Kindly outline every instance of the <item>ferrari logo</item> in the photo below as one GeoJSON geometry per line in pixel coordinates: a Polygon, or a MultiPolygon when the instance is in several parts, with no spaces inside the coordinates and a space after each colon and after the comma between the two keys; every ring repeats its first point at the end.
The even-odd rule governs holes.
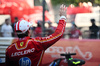
{"type": "Polygon", "coordinates": [[[22,47],[24,43],[25,42],[21,42],[20,45],[22,47]]]}

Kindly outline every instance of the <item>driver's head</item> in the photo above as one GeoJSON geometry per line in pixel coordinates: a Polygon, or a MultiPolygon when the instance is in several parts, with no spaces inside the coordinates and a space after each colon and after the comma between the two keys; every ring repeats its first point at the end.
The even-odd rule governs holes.
{"type": "Polygon", "coordinates": [[[29,29],[32,24],[31,22],[28,22],[24,20],[20,20],[16,23],[15,28],[15,30],[17,34],[18,37],[21,38],[28,36],[29,32],[29,29]]]}

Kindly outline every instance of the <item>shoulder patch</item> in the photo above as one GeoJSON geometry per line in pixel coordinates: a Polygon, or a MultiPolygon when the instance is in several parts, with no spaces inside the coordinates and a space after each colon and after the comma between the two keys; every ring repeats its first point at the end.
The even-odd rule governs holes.
{"type": "Polygon", "coordinates": [[[19,44],[18,46],[17,42],[15,46],[17,50],[21,50],[26,48],[28,46],[28,42],[33,40],[26,40],[28,41],[24,42],[23,41],[19,43],[19,44]]]}
{"type": "Polygon", "coordinates": [[[24,43],[25,42],[20,42],[20,46],[22,47],[24,43]]]}

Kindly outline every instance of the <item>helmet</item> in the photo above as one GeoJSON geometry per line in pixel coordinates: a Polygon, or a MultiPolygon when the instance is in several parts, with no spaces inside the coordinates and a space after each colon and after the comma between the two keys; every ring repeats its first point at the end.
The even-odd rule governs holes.
{"type": "Polygon", "coordinates": [[[24,33],[29,29],[32,24],[32,22],[28,22],[24,20],[20,20],[16,23],[15,27],[15,31],[20,31],[21,34],[24,33]]]}

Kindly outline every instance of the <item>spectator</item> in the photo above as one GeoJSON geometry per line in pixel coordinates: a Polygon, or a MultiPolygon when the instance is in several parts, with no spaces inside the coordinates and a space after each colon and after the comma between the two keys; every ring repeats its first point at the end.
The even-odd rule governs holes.
{"type": "Polygon", "coordinates": [[[10,24],[10,20],[8,19],[6,19],[5,22],[6,23],[2,25],[1,29],[1,33],[2,37],[12,37],[13,30],[10,24]]]}
{"type": "Polygon", "coordinates": [[[37,23],[37,28],[36,26],[34,33],[36,38],[37,37],[42,37],[42,21],[38,20],[37,23]]]}
{"type": "Polygon", "coordinates": [[[83,7],[88,7],[88,4],[85,2],[83,2],[83,7]]]}
{"type": "Polygon", "coordinates": [[[12,24],[13,32],[13,37],[14,37],[18,36],[16,35],[14,27],[15,25],[18,21],[18,17],[15,17],[14,19],[14,23],[12,24]]]}
{"type": "Polygon", "coordinates": [[[37,27],[33,26],[31,27],[30,28],[30,36],[32,37],[36,37],[34,33],[35,33],[35,28],[37,27]]]}
{"type": "Polygon", "coordinates": [[[99,28],[100,27],[96,26],[95,21],[95,19],[91,19],[92,26],[89,27],[90,35],[90,39],[97,39],[97,34],[99,30],[99,28]]]}
{"type": "Polygon", "coordinates": [[[72,4],[68,6],[71,8],[74,8],[75,7],[74,4],[72,4]]]}
{"type": "Polygon", "coordinates": [[[46,35],[49,35],[53,33],[54,33],[55,29],[56,28],[52,26],[52,22],[48,21],[47,24],[48,22],[48,28],[46,30],[48,34],[46,35]]]}
{"type": "Polygon", "coordinates": [[[92,3],[90,2],[87,3],[89,7],[92,7],[92,3]]]}
{"type": "Polygon", "coordinates": [[[69,30],[70,34],[69,32],[69,38],[72,39],[79,39],[79,36],[81,36],[81,33],[79,29],[76,28],[78,27],[74,24],[73,23],[70,31],[69,30]]]}
{"type": "Polygon", "coordinates": [[[79,7],[83,7],[83,3],[81,2],[79,2],[79,7]]]}

